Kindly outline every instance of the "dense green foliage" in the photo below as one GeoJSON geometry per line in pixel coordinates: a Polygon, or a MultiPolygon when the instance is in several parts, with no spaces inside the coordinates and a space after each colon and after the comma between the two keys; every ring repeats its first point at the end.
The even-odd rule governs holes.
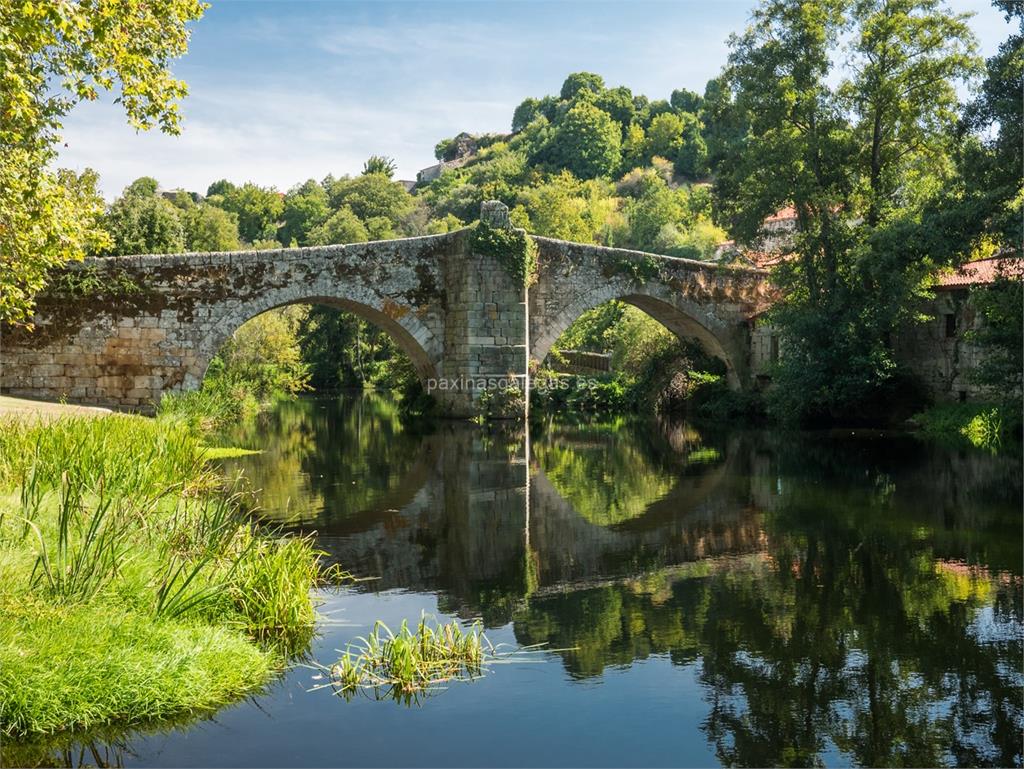
{"type": "Polygon", "coordinates": [[[473,250],[478,254],[491,256],[499,260],[512,277],[526,288],[536,280],[537,256],[536,244],[520,229],[508,229],[493,227],[481,220],[474,228],[471,242],[473,250]]]}
{"type": "Polygon", "coordinates": [[[0,305],[0,324],[29,324],[35,294],[44,287],[49,270],[106,245],[106,237],[97,223],[102,204],[95,190],[95,175],[90,170],[80,175],[50,167],[57,155],[63,118],[81,101],[96,99],[101,91],[117,91],[129,123],[140,130],[157,125],[164,131],[175,134],[180,126],[176,101],[186,93],[185,83],[170,76],[170,62],[186,53],[189,33],[186,25],[201,16],[205,7],[199,0],[171,0],[159,3],[61,3],[2,0],[0,7],[0,305]]]}
{"type": "MultiPolygon", "coordinates": [[[[968,165],[956,166],[965,144],[957,141],[958,109],[955,86],[978,72],[974,38],[964,19],[933,0],[891,0],[853,3],[840,0],[808,4],[763,2],[746,34],[732,38],[728,81],[752,130],[734,144],[720,166],[716,182],[716,201],[739,239],[756,239],[765,217],[787,203],[795,208],[799,228],[793,242],[796,257],[776,271],[784,299],[771,313],[781,331],[785,353],[776,372],[771,404],[776,417],[793,421],[876,420],[892,412],[893,397],[912,395],[912,385],[894,357],[892,339],[900,325],[913,320],[937,267],[958,264],[999,238],[984,210],[992,197],[971,186],[968,165]],[[837,72],[833,50],[846,35],[852,66],[837,72]]],[[[969,141],[972,157],[986,152],[969,141]]]]}

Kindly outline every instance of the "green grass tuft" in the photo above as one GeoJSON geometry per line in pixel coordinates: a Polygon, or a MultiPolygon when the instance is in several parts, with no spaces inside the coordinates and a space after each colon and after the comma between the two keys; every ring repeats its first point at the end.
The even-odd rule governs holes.
{"type": "Polygon", "coordinates": [[[457,621],[444,624],[431,623],[424,617],[413,632],[405,620],[396,634],[383,623],[377,622],[369,636],[360,639],[329,669],[336,689],[343,696],[349,697],[360,691],[369,691],[379,698],[388,697],[407,702],[447,682],[455,680],[470,680],[482,676],[486,665],[494,655],[494,649],[477,624],[466,630],[457,621]]]}

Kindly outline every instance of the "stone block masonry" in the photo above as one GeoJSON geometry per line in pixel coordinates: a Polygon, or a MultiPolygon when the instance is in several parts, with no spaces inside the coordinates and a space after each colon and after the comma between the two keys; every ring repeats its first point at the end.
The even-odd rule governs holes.
{"type": "MultiPolygon", "coordinates": [[[[679,335],[697,338],[726,361],[734,387],[745,385],[748,371],[747,318],[768,306],[773,294],[763,272],[539,238],[538,280],[528,289],[497,256],[473,252],[470,229],[441,235],[349,245],[255,251],[92,258],[70,265],[39,298],[33,329],[6,329],[0,332],[0,393],[151,412],[164,394],[198,388],[215,353],[242,323],[267,310],[295,303],[323,304],[347,310],[384,329],[410,358],[417,373],[449,416],[468,417],[480,412],[480,381],[515,377],[526,389],[530,359],[543,360],[556,338],[584,311],[610,299],[620,298],[642,308],[679,335]],[[440,381],[463,383],[454,389],[436,387],[440,381]]],[[[501,203],[485,202],[482,217],[493,227],[508,227],[508,211],[501,203]]]]}

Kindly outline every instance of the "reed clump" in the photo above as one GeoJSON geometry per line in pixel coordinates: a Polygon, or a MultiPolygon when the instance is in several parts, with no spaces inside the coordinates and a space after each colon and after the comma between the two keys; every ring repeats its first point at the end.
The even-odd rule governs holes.
{"type": "Polygon", "coordinates": [[[477,623],[466,629],[456,621],[440,624],[422,616],[414,631],[404,620],[397,633],[378,620],[368,636],[357,639],[330,669],[332,686],[346,698],[362,691],[379,698],[390,697],[404,701],[408,701],[455,680],[471,680],[483,676],[489,663],[496,658],[496,652],[477,623]]]}
{"type": "Polygon", "coordinates": [[[0,737],[17,738],[204,712],[256,689],[311,637],[316,612],[309,590],[326,577],[310,538],[279,538],[252,525],[239,498],[206,463],[200,432],[187,421],[114,415],[100,419],[74,417],[46,423],[0,422],[0,617],[0,737]]]}

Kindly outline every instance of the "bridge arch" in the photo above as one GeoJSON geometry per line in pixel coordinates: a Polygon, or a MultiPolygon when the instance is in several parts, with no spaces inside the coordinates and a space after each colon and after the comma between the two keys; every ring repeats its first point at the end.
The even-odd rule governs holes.
{"type": "Polygon", "coordinates": [[[763,271],[628,250],[535,237],[538,248],[538,278],[529,295],[531,358],[542,361],[560,335],[586,311],[612,300],[621,300],[639,308],[679,338],[696,340],[711,354],[724,362],[729,386],[736,390],[749,383],[749,318],[772,301],[773,292],[763,271]]]}
{"type": "Polygon", "coordinates": [[[616,284],[607,284],[582,295],[545,324],[541,333],[531,345],[531,355],[542,362],[558,338],[584,313],[609,301],[618,300],[640,309],[680,339],[697,341],[708,353],[725,363],[728,385],[733,389],[741,388],[741,375],[745,361],[745,350],[737,348],[733,338],[735,329],[726,328],[726,324],[707,319],[707,315],[697,303],[675,295],[659,286],[623,286],[616,284]]]}
{"type": "Polygon", "coordinates": [[[412,313],[389,298],[356,283],[342,290],[337,286],[315,290],[299,285],[271,291],[241,303],[228,305],[219,313],[209,331],[204,335],[197,348],[197,354],[184,383],[187,390],[200,385],[214,356],[244,323],[268,311],[291,305],[318,305],[331,307],[348,312],[376,326],[387,333],[409,359],[422,382],[436,377],[442,356],[442,345],[428,326],[412,313]]]}

